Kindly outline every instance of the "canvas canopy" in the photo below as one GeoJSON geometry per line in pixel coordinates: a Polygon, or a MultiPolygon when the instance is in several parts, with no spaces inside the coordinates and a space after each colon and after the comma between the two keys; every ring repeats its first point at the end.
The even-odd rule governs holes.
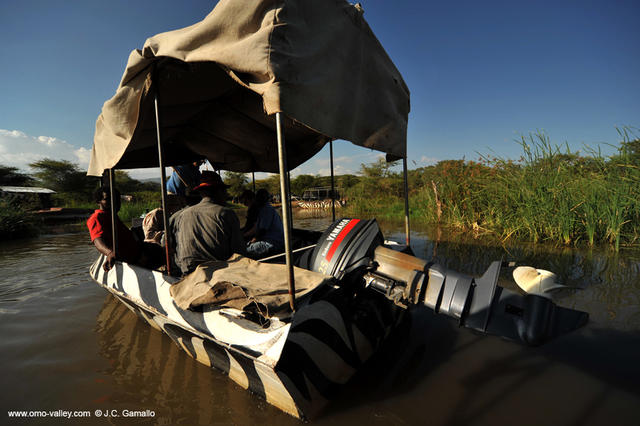
{"type": "Polygon", "coordinates": [[[151,167],[158,165],[154,95],[158,95],[161,132],[167,166],[205,158],[223,170],[278,172],[275,113],[283,112],[288,165],[291,170],[317,153],[328,140],[341,139],[384,152],[397,159],[406,155],[406,132],[409,107],[409,91],[400,74],[365,21],[361,9],[342,0],[221,0],[204,20],[189,27],[156,35],[145,42],[143,50],[133,50],[115,96],[106,102],[98,118],[88,175],[101,176],[105,169],[151,167]]]}

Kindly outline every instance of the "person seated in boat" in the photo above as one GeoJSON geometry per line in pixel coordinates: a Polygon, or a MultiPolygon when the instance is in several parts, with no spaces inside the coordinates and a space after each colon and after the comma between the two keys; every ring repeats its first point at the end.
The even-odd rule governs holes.
{"type": "Polygon", "coordinates": [[[173,173],[167,181],[166,186],[167,193],[171,195],[176,195],[180,197],[185,197],[189,191],[199,184],[201,175],[199,168],[203,161],[197,161],[192,163],[177,166],[173,167],[173,173]]]}
{"type": "Polygon", "coordinates": [[[104,186],[94,191],[94,198],[99,207],[87,220],[87,224],[92,242],[99,252],[107,257],[103,267],[105,271],[111,270],[116,260],[139,264],[151,268],[159,267],[162,263],[162,249],[156,245],[140,243],[135,237],[133,232],[123,224],[117,215],[120,208],[120,192],[114,188],[114,194],[116,219],[117,257],[113,249],[113,241],[111,215],[111,205],[110,190],[108,186],[104,186]]]}
{"type": "Polygon", "coordinates": [[[250,258],[258,259],[284,251],[284,236],[282,220],[276,211],[270,203],[270,195],[266,189],[261,189],[257,191],[253,204],[257,212],[256,222],[244,235],[248,241],[247,248],[247,253],[250,258]]]}
{"type": "Polygon", "coordinates": [[[246,233],[251,230],[256,222],[258,210],[257,209],[257,205],[255,202],[255,195],[253,191],[249,190],[244,190],[239,199],[240,202],[247,207],[247,212],[246,216],[245,225],[241,229],[246,240],[247,238],[246,233]]]}
{"type": "MultiPolygon", "coordinates": [[[[159,207],[148,212],[143,219],[142,224],[142,229],[145,242],[157,244],[164,247],[164,217],[162,207],[159,207]]],[[[184,198],[174,195],[168,195],[166,200],[168,213],[168,217],[171,217],[174,213],[183,208],[187,205],[184,198]]]]}
{"type": "Polygon", "coordinates": [[[246,254],[238,217],[230,208],[226,207],[228,185],[224,184],[221,178],[217,173],[203,170],[200,184],[193,189],[201,194],[202,200],[197,204],[179,211],[170,217],[170,226],[175,246],[175,261],[184,276],[193,271],[200,263],[211,260],[227,260],[233,253],[246,254]]]}

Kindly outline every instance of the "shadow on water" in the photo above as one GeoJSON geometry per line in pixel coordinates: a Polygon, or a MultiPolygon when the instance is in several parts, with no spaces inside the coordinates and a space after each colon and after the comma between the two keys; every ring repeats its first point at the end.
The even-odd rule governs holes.
{"type": "MultiPolygon", "coordinates": [[[[532,348],[458,328],[454,320],[434,314],[425,308],[413,308],[408,321],[390,338],[381,351],[363,366],[330,408],[327,419],[339,420],[355,406],[369,414],[369,420],[375,423],[410,424],[430,418],[430,424],[508,424],[514,421],[520,424],[637,424],[640,417],[640,367],[637,360],[640,349],[640,252],[631,250],[621,253],[590,249],[585,250],[526,245],[508,247],[484,245],[471,239],[458,239],[453,241],[433,240],[425,231],[412,234],[412,246],[417,256],[474,276],[480,276],[493,260],[504,258],[556,272],[562,281],[573,288],[556,292],[552,298],[559,305],[589,312],[591,319],[585,328],[560,337],[540,347],[532,348]]],[[[405,238],[399,225],[382,222],[381,226],[386,236],[400,242],[405,238]]],[[[503,270],[499,285],[516,289],[508,270],[503,270]]]]}
{"type": "Polygon", "coordinates": [[[421,310],[412,312],[411,321],[395,333],[378,353],[360,369],[330,407],[323,421],[342,423],[344,417],[360,418],[364,415],[376,424],[425,424],[427,417],[431,425],[512,424],[565,424],[572,425],[597,424],[636,424],[640,416],[640,373],[637,357],[640,352],[640,333],[601,329],[588,329],[563,336],[538,348],[526,347],[494,337],[479,335],[466,329],[457,329],[455,321],[421,310]],[[539,418],[541,412],[545,412],[546,418],[539,418]]]}

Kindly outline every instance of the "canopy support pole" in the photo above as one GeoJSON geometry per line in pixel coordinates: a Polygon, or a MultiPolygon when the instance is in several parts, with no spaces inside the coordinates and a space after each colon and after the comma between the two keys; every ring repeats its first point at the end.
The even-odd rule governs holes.
{"type": "Polygon", "coordinates": [[[253,190],[254,196],[256,191],[255,182],[255,172],[252,172],[252,184],[253,190]]]}
{"type": "Polygon", "coordinates": [[[287,171],[287,190],[288,196],[287,203],[289,211],[290,223],[290,229],[292,233],[293,231],[293,219],[292,210],[291,189],[290,184],[291,180],[290,175],[290,171],[287,171]]]}
{"type": "Polygon", "coordinates": [[[163,156],[163,148],[161,140],[161,136],[159,114],[159,104],[157,90],[157,85],[154,96],[154,102],[156,126],[158,153],[158,159],[161,177],[161,197],[163,213],[163,221],[165,240],[165,251],[166,273],[171,276],[170,259],[171,236],[170,234],[168,224],[168,220],[166,180],[166,174],[163,156]]]}
{"type": "Polygon", "coordinates": [[[409,215],[409,199],[408,182],[407,159],[406,155],[403,159],[403,169],[404,191],[405,218],[405,221],[406,245],[409,246],[410,244],[410,238],[409,215]]]}
{"type": "Polygon", "coordinates": [[[332,222],[335,222],[336,218],[335,211],[335,196],[334,173],[334,160],[332,139],[329,143],[330,147],[330,158],[331,180],[331,202],[332,218],[332,222]]]}
{"type": "Polygon", "coordinates": [[[288,179],[288,171],[286,157],[286,146],[281,121],[281,113],[277,111],[276,116],[277,138],[278,147],[280,186],[281,192],[281,202],[284,225],[285,255],[286,263],[288,270],[288,281],[291,311],[295,313],[295,282],[293,265],[292,261],[291,230],[291,216],[290,205],[288,201],[290,197],[289,190],[288,179]]]}
{"type": "Polygon", "coordinates": [[[117,259],[118,252],[116,218],[117,213],[115,210],[116,203],[115,205],[114,182],[114,173],[113,169],[109,169],[110,208],[111,214],[112,236],[112,249],[114,254],[114,258],[117,259]]]}

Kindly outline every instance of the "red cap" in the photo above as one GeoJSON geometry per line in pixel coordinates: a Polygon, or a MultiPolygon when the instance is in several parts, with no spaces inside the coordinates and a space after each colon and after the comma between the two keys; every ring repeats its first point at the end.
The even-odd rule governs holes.
{"type": "Polygon", "coordinates": [[[227,188],[231,185],[226,185],[222,180],[219,174],[214,172],[205,170],[201,175],[200,184],[193,189],[198,190],[206,187],[221,188],[227,188]]]}

